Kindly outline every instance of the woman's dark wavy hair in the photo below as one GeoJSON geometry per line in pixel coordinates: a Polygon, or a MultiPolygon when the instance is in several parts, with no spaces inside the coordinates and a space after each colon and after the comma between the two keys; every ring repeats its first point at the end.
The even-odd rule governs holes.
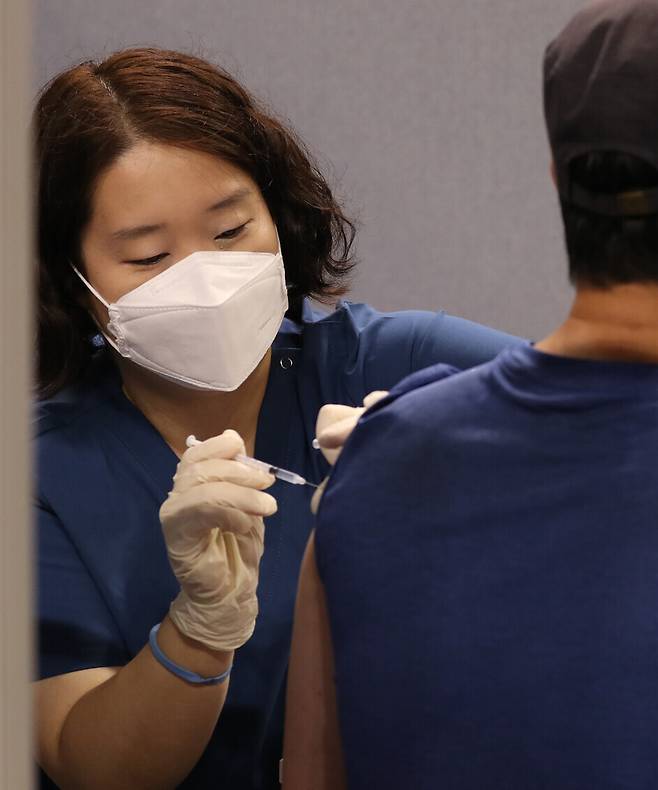
{"type": "Polygon", "coordinates": [[[168,144],[215,155],[237,166],[252,177],[261,190],[279,233],[289,289],[290,314],[297,317],[305,294],[324,300],[344,294],[354,261],[351,253],[355,230],[300,140],[291,130],[267,113],[231,75],[198,57],[149,47],[120,51],[101,62],[85,62],[59,75],[43,89],[34,113],[37,188],[38,320],[37,383],[40,397],[48,397],[81,379],[95,351],[90,339],[98,332],[81,300],[83,286],[71,268],[71,262],[85,271],[81,255],[81,235],[89,219],[94,188],[99,174],[139,140],[168,144]]]}
{"type": "MultiPolygon", "coordinates": [[[[645,217],[611,217],[593,213],[578,207],[562,199],[561,204],[571,281],[577,285],[604,288],[626,283],[658,281],[658,217],[653,215],[645,217]]],[[[651,164],[630,154],[611,151],[597,151],[577,157],[570,165],[569,176],[573,182],[593,192],[613,194],[658,187],[658,172],[651,164]]]]}

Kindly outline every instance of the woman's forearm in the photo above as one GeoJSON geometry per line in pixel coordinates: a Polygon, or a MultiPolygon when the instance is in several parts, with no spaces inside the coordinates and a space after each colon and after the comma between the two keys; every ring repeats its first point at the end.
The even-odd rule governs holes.
{"type": "MultiPolygon", "coordinates": [[[[132,787],[147,788],[172,788],[178,785],[196,764],[211,737],[226,696],[228,681],[214,686],[193,685],[177,677],[158,663],[147,646],[129,663],[108,680],[84,694],[71,708],[61,728],[57,752],[57,780],[64,789],[93,787],[97,790],[132,787]]],[[[158,634],[158,642],[163,652],[175,662],[203,676],[218,676],[229,667],[234,654],[212,652],[182,636],[169,620],[165,619],[158,634]]]]}

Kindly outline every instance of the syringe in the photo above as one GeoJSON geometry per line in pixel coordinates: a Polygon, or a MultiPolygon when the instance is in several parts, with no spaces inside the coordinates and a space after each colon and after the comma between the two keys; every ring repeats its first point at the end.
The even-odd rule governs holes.
{"type": "MultiPolygon", "coordinates": [[[[248,466],[262,470],[276,478],[294,485],[306,485],[317,488],[317,485],[309,482],[303,477],[293,472],[267,463],[243,454],[238,454],[233,459],[248,466]]],[[[187,437],[186,442],[186,447],[191,447],[202,443],[192,435],[187,437]]]]}

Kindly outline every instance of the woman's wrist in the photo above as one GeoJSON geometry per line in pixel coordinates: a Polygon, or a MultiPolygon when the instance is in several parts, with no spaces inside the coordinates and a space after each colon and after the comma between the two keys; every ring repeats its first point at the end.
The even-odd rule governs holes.
{"type": "Polygon", "coordinates": [[[238,594],[242,591],[230,591],[222,600],[201,603],[190,598],[185,591],[183,589],[172,602],[169,609],[169,619],[179,632],[194,642],[204,645],[212,652],[232,652],[246,643],[253,634],[258,608],[258,603],[255,592],[251,595],[238,594]]]}
{"type": "Polygon", "coordinates": [[[175,625],[167,615],[163,620],[157,634],[157,640],[160,650],[173,662],[182,666],[203,677],[215,677],[228,670],[233,662],[234,651],[214,650],[182,633],[175,625]]]}

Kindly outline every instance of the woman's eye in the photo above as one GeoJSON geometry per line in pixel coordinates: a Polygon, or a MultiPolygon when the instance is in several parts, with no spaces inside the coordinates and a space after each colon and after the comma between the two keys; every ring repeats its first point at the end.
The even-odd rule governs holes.
{"type": "MultiPolygon", "coordinates": [[[[149,266],[154,265],[166,258],[169,253],[163,253],[147,258],[126,260],[125,263],[141,266],[149,266]]],[[[230,240],[239,236],[242,232],[248,223],[247,221],[239,226],[225,231],[219,234],[215,238],[216,241],[221,240],[230,240]]]]}
{"type": "Polygon", "coordinates": [[[230,239],[236,238],[242,231],[246,227],[247,223],[246,222],[241,225],[237,227],[223,232],[219,234],[215,237],[215,240],[219,240],[230,239]]]}
{"type": "Polygon", "coordinates": [[[126,263],[137,265],[145,265],[143,266],[153,265],[158,263],[166,257],[168,253],[164,253],[149,257],[151,258],[139,259],[127,260],[126,263]]]}

